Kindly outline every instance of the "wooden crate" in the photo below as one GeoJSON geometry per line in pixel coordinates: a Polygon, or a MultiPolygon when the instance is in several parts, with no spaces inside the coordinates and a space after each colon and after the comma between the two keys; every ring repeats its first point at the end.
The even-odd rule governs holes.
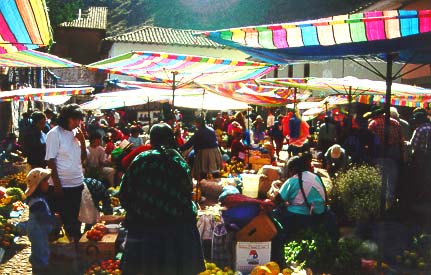
{"type": "Polygon", "coordinates": [[[119,233],[110,233],[103,236],[103,238],[99,241],[94,241],[88,240],[85,233],[80,239],[78,248],[79,254],[89,262],[92,262],[97,260],[112,259],[116,257],[115,244],[119,233]]]}

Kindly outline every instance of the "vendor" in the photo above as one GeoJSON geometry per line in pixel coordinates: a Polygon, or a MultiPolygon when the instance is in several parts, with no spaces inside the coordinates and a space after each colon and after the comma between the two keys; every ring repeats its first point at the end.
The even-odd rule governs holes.
{"type": "Polygon", "coordinates": [[[279,207],[280,213],[279,221],[282,225],[284,229],[281,231],[273,242],[273,260],[279,263],[284,263],[283,246],[286,241],[292,239],[300,232],[308,228],[312,228],[316,226],[314,217],[321,215],[325,212],[326,196],[326,192],[323,184],[320,178],[312,172],[306,171],[305,162],[301,157],[294,156],[289,161],[287,165],[289,178],[281,187],[274,200],[279,207]]]}
{"type": "Polygon", "coordinates": [[[209,174],[212,174],[216,177],[220,171],[222,159],[221,158],[221,152],[220,152],[215,131],[211,127],[207,126],[203,117],[199,117],[195,119],[195,125],[197,129],[195,133],[184,145],[180,147],[181,151],[184,151],[193,146],[195,153],[195,158],[193,162],[192,173],[193,178],[200,180],[204,178],[209,174]]]}
{"type": "Polygon", "coordinates": [[[119,196],[122,205],[126,211],[125,227],[128,231],[122,262],[122,270],[124,275],[145,274],[169,274],[176,275],[197,274],[205,270],[199,233],[196,223],[196,209],[191,201],[192,183],[189,167],[186,162],[175,149],[175,141],[171,127],[165,123],[153,125],[150,131],[150,140],[152,149],[142,153],[137,156],[127,170],[122,180],[119,196]]]}
{"type": "Polygon", "coordinates": [[[348,157],[345,151],[340,145],[336,144],[334,144],[327,150],[324,156],[324,164],[328,172],[328,173],[331,177],[335,177],[339,172],[343,171],[347,168],[348,162],[348,157]]]}

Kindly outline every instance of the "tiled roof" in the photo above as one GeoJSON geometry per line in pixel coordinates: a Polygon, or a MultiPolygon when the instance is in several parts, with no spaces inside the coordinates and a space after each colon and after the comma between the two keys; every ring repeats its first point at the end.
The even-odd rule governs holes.
{"type": "Polygon", "coordinates": [[[84,11],[78,19],[69,22],[65,22],[60,24],[61,27],[81,28],[90,29],[99,29],[106,30],[107,26],[107,21],[108,7],[90,7],[88,10],[84,11]]]}
{"type": "Polygon", "coordinates": [[[196,30],[173,29],[149,26],[146,26],[142,28],[135,31],[115,36],[108,37],[103,40],[117,42],[144,43],[147,44],[172,45],[180,45],[184,46],[220,48],[224,48],[225,46],[216,43],[202,36],[195,36],[192,34],[200,32],[196,30]]]}

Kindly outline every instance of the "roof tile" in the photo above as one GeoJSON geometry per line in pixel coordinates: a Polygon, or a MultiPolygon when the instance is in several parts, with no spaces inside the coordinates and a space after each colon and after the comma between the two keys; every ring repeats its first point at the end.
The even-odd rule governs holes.
{"type": "Polygon", "coordinates": [[[150,44],[169,45],[179,45],[186,46],[220,48],[226,47],[210,40],[202,36],[196,36],[192,35],[201,31],[196,30],[192,30],[176,29],[157,27],[151,26],[145,26],[141,28],[132,32],[122,34],[105,38],[106,41],[119,42],[142,43],[150,44]]]}
{"type": "Polygon", "coordinates": [[[108,7],[91,7],[83,13],[80,18],[69,22],[65,22],[60,24],[61,27],[82,28],[89,29],[99,29],[106,30],[107,26],[107,21],[108,7]]]}

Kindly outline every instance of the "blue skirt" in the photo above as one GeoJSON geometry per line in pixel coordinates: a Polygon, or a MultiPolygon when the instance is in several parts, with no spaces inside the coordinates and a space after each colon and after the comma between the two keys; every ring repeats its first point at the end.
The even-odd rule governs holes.
{"type": "Polygon", "coordinates": [[[197,274],[205,270],[204,259],[198,230],[195,223],[186,223],[182,224],[176,224],[161,226],[148,226],[138,234],[128,235],[126,241],[125,249],[122,260],[122,264],[123,275],[152,275],[156,274],[177,275],[192,275],[197,274]]]}

